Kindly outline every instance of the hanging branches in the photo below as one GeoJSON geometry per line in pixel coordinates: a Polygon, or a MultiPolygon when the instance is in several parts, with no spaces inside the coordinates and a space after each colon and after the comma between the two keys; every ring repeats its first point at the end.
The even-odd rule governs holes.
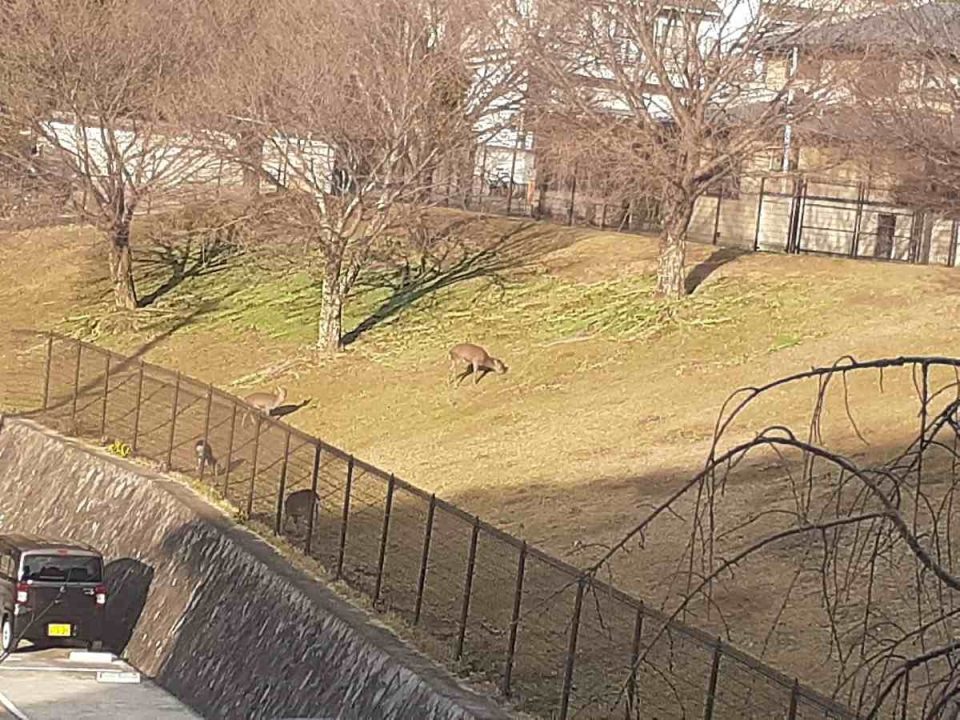
{"type": "Polygon", "coordinates": [[[588,572],[612,571],[617,555],[641,540],[641,550],[660,533],[677,538],[677,524],[685,528],[686,540],[675,552],[672,575],[659,574],[662,609],[667,616],[658,633],[668,633],[668,620],[683,620],[719,630],[727,639],[758,644],[764,657],[780,664],[798,663],[797,675],[870,717],[884,716],[895,707],[911,717],[943,717],[960,691],[953,673],[960,651],[955,639],[960,623],[960,572],[955,545],[958,530],[953,508],[960,486],[957,469],[960,422],[960,360],[936,357],[904,357],[862,362],[846,356],[830,366],[813,369],[733,393],[721,409],[705,467],[650,510],[591,565],[588,572]],[[799,426],[773,425],[746,435],[751,416],[781,399],[780,391],[803,383],[814,386],[811,413],[799,426]],[[854,409],[865,393],[884,395],[881,418],[854,409]],[[759,459],[773,464],[777,477],[757,476],[759,459]],[[737,598],[752,597],[746,607],[737,598]],[[791,653],[781,646],[790,639],[791,653]],[[767,501],[755,502],[759,491],[767,501]]]}

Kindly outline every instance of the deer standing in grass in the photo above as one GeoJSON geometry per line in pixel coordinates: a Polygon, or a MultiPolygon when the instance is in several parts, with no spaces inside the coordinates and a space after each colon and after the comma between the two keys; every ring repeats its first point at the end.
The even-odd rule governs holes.
{"type": "Polygon", "coordinates": [[[466,369],[456,377],[456,385],[460,384],[464,378],[472,373],[475,379],[474,384],[478,383],[483,376],[492,371],[502,375],[507,372],[508,368],[500,359],[490,356],[486,350],[478,345],[467,343],[462,343],[453,347],[449,352],[451,364],[451,373],[456,371],[458,363],[462,362],[466,363],[466,369]]]}
{"type": "Polygon", "coordinates": [[[311,510],[314,516],[314,529],[318,523],[320,507],[320,498],[309,489],[292,492],[284,501],[284,529],[287,521],[292,520],[294,524],[294,531],[300,535],[302,523],[304,528],[308,527],[311,510]]]}
{"type": "Polygon", "coordinates": [[[195,443],[195,450],[197,465],[197,474],[201,475],[205,467],[209,467],[215,476],[220,474],[220,465],[213,453],[212,446],[202,438],[195,443]]]}
{"type": "MultiPolygon", "coordinates": [[[[244,402],[268,416],[272,414],[274,410],[280,406],[285,402],[287,395],[286,389],[278,386],[273,393],[265,392],[259,392],[250,394],[243,398],[244,402]]],[[[248,412],[243,416],[242,426],[245,426],[252,414],[248,412]]]]}

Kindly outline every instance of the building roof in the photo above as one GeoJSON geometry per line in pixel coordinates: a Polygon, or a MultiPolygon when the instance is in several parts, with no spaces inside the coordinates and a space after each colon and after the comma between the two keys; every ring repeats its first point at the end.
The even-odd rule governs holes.
{"type": "MultiPolygon", "coordinates": [[[[658,11],[665,12],[673,11],[684,12],[703,12],[709,14],[720,14],[720,6],[717,0],[655,0],[655,7],[658,11]]],[[[605,0],[593,0],[593,2],[601,3],[605,2],[605,0]]]]}
{"type": "Polygon", "coordinates": [[[720,8],[718,3],[713,0],[673,0],[664,4],[664,9],[674,9],[680,11],[701,11],[710,14],[720,14],[720,8]]]}
{"type": "MultiPolygon", "coordinates": [[[[671,11],[684,12],[700,12],[709,15],[720,15],[720,6],[717,0],[655,0],[653,8],[662,13],[667,13],[671,11]]],[[[584,4],[589,5],[594,4],[599,5],[608,4],[606,0],[589,0],[584,4]]],[[[640,0],[637,4],[643,6],[643,0],[640,0]]]]}
{"type": "Polygon", "coordinates": [[[922,49],[960,54],[960,4],[952,2],[930,2],[919,6],[890,8],[870,13],[859,14],[830,22],[825,22],[796,30],[785,29],[771,36],[767,46],[808,46],[865,49],[870,47],[922,49]]]}

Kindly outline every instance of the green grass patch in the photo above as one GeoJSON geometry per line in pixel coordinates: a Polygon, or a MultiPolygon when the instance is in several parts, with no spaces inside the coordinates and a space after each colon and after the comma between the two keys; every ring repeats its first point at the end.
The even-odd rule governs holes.
{"type": "MultiPolygon", "coordinates": [[[[364,330],[352,347],[379,361],[399,358],[414,363],[425,357],[435,357],[438,349],[463,341],[490,342],[511,345],[534,343],[540,345],[587,337],[624,341],[642,341],[672,333],[699,334],[754,321],[771,326],[770,348],[772,353],[798,344],[805,333],[798,325],[795,308],[811,303],[811,293],[805,284],[722,279],[673,304],[655,299],[652,275],[631,276],[584,284],[541,272],[512,279],[503,277],[471,279],[419,294],[414,286],[400,289],[360,286],[349,299],[344,314],[344,331],[348,333],[362,323],[364,330]]],[[[252,331],[278,341],[301,345],[314,343],[320,308],[321,285],[305,272],[255,267],[239,256],[229,256],[207,267],[199,264],[190,275],[173,284],[148,307],[133,313],[113,312],[106,279],[89,284],[90,303],[83,314],[66,318],[60,328],[83,337],[123,347],[175,329],[179,334],[219,331],[237,335],[252,331]]],[[[170,281],[172,269],[165,274],[161,263],[140,263],[139,288],[145,294],[170,281]]]]}

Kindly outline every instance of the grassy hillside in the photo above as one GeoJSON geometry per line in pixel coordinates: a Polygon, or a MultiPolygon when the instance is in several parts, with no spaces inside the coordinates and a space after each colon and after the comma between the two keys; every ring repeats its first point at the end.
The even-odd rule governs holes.
{"type": "MultiPolygon", "coordinates": [[[[234,391],[284,383],[293,402],[311,401],[289,421],[576,563],[575,545],[610,542],[633,524],[641,510],[702,465],[720,406],[732,390],[853,354],[860,358],[909,354],[956,354],[960,332],[957,315],[960,275],[954,270],[818,258],[736,253],[699,246],[690,248],[690,267],[699,287],[689,299],[669,310],[652,299],[655,240],[500,219],[465,218],[451,213],[445,266],[400,288],[388,272],[370,278],[352,300],[345,321],[352,342],[337,358],[316,357],[311,349],[319,292],[309,275],[224,254],[201,262],[200,250],[178,241],[162,246],[141,226],[137,249],[141,294],[157,296],[151,307],[132,315],[112,313],[95,234],[90,229],[67,227],[0,236],[0,300],[6,326],[35,326],[71,332],[124,352],[148,346],[146,358],[234,391]],[[451,388],[446,350],[463,340],[481,343],[510,366],[509,374],[451,388]]],[[[809,416],[812,396],[791,388],[750,415],[742,435],[774,422],[803,424],[809,416]]],[[[896,430],[884,425],[895,401],[863,388],[857,398],[859,423],[879,446],[896,430]]],[[[628,558],[617,567],[617,582],[642,594],[647,588],[628,558]]],[[[743,503],[764,502],[764,485],[744,491],[743,503]]],[[[778,659],[786,669],[803,659],[786,654],[778,659]]],[[[838,443],[852,439],[838,430],[838,443]]]]}

